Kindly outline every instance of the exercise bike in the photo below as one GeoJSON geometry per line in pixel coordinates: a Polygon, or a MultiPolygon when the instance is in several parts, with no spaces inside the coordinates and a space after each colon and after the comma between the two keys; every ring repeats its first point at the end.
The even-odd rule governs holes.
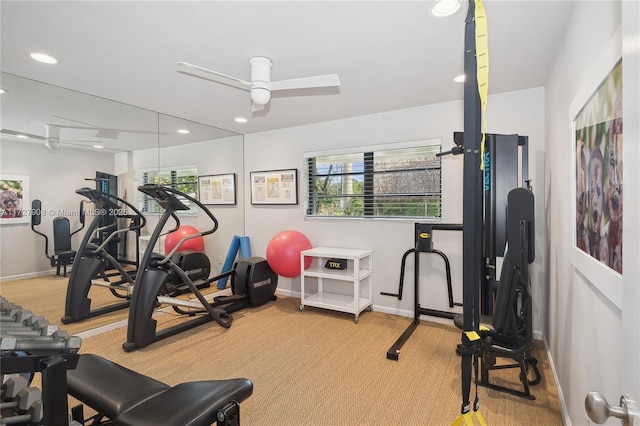
{"type": "Polygon", "coordinates": [[[277,287],[278,275],[270,268],[265,259],[256,257],[238,260],[233,269],[210,279],[209,283],[226,277],[230,278],[232,295],[214,297],[212,302],[208,301],[184,269],[176,262],[180,247],[188,239],[206,236],[214,233],[218,227],[218,221],[208,208],[194,198],[175,189],[152,184],[138,187],[138,190],[153,198],[164,210],[152,234],[140,264],[133,291],[128,321],[127,340],[122,346],[126,353],[208,322],[214,321],[224,328],[229,328],[233,321],[232,313],[244,308],[259,306],[276,299],[275,292],[277,287]],[[190,210],[181,199],[196,205],[211,220],[211,229],[183,237],[168,254],[164,255],[153,252],[153,248],[162,234],[162,230],[170,218],[175,219],[178,228],[180,222],[176,212],[190,210]],[[157,321],[152,317],[158,304],[169,304],[176,313],[195,318],[157,331],[157,321]],[[173,276],[179,278],[195,296],[195,300],[185,300],[165,296],[167,286],[171,281],[173,276]]]}
{"type": "Polygon", "coordinates": [[[93,189],[87,188],[82,188],[75,191],[90,200],[95,205],[94,217],[86,232],[78,250],[68,282],[65,305],[65,316],[61,318],[61,323],[66,324],[129,307],[131,291],[135,278],[136,270],[126,270],[107,250],[108,245],[127,232],[135,232],[137,236],[146,223],[145,217],[135,206],[120,197],[93,189]],[[91,305],[91,299],[87,297],[92,284],[107,287],[112,294],[123,301],[92,310],[91,305]],[[125,218],[129,220],[129,226],[118,229],[118,220],[108,221],[103,220],[110,215],[116,218],[125,218]],[[112,281],[108,278],[118,275],[119,279],[112,281]],[[130,209],[134,214],[124,213],[130,209]],[[100,238],[104,235],[109,235],[105,238],[100,238]],[[106,271],[115,271],[110,274],[106,271]],[[111,222],[105,226],[100,225],[111,222]]]}

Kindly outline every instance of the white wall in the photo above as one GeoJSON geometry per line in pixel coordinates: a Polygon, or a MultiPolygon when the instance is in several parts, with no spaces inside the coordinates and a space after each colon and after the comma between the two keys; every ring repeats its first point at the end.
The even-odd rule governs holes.
{"type": "MultiPolygon", "coordinates": [[[[589,423],[584,408],[584,399],[588,392],[594,390],[600,391],[615,405],[621,393],[631,391],[630,396],[640,398],[638,386],[638,307],[640,303],[638,288],[639,267],[638,260],[640,233],[638,229],[640,182],[637,165],[640,160],[638,148],[638,51],[640,44],[638,33],[638,2],[604,2],[577,2],[571,21],[567,23],[565,39],[559,42],[559,49],[554,68],[548,83],[546,104],[547,138],[545,149],[547,185],[544,192],[547,206],[548,234],[549,326],[546,333],[570,423],[579,425],[589,423]],[[634,28],[632,40],[627,40],[623,55],[624,151],[623,198],[624,202],[623,253],[625,299],[621,310],[598,290],[597,286],[607,286],[609,282],[593,282],[571,264],[571,253],[573,249],[572,212],[576,201],[570,196],[573,183],[569,172],[572,168],[569,107],[613,36],[620,27],[623,15],[627,17],[626,25],[634,28]],[[624,315],[635,318],[627,322],[627,336],[620,332],[624,315]]],[[[607,424],[619,424],[619,420],[610,420],[607,424]]]]}
{"type": "MultiPolygon", "coordinates": [[[[236,205],[208,205],[209,209],[217,219],[219,224],[216,232],[205,238],[205,250],[211,262],[212,275],[216,275],[220,272],[232,239],[236,235],[240,236],[244,235],[244,198],[242,194],[243,182],[243,137],[240,135],[231,137],[173,147],[165,147],[158,150],[154,149],[134,152],[130,154],[132,166],[134,170],[158,167],[163,168],[196,165],[199,176],[235,173],[237,188],[236,205]]],[[[181,217],[181,223],[185,225],[191,225],[202,231],[211,228],[213,224],[206,214],[201,212],[196,216],[187,216],[181,217]]],[[[147,214],[147,226],[142,230],[143,235],[150,235],[157,224],[160,215],[147,214]]],[[[129,181],[127,191],[137,197],[137,180],[129,181]]],[[[165,230],[174,225],[173,220],[170,220],[165,230]]]]}
{"type": "MultiPolygon", "coordinates": [[[[463,104],[457,101],[261,133],[245,135],[245,172],[289,168],[298,168],[301,183],[305,167],[303,152],[423,139],[441,138],[444,151],[453,147],[452,134],[463,129],[463,104]]],[[[254,255],[264,256],[270,239],[284,229],[294,229],[304,233],[315,246],[327,246],[365,248],[373,250],[374,309],[411,316],[413,311],[413,260],[408,258],[405,296],[402,300],[380,295],[380,291],[397,292],[402,254],[414,245],[413,220],[338,219],[334,220],[304,219],[304,188],[299,189],[300,203],[296,206],[251,206],[249,182],[246,178],[244,189],[246,208],[245,232],[250,236],[254,255]]],[[[530,174],[537,199],[536,212],[536,238],[542,242],[546,226],[543,203],[544,175],[544,89],[538,88],[491,96],[488,102],[487,133],[516,133],[529,136],[530,148],[530,174]]],[[[442,223],[460,223],[462,219],[462,156],[448,156],[442,160],[443,208],[442,223]]],[[[421,306],[448,311],[444,270],[441,258],[422,254],[421,272],[422,278],[421,306]]],[[[439,231],[434,237],[434,246],[445,252],[451,260],[455,300],[462,301],[461,279],[462,253],[461,233],[439,231]]],[[[546,290],[543,267],[544,244],[537,244],[537,259],[532,268],[535,306],[535,330],[541,330],[544,324],[546,290]]],[[[300,278],[289,279],[280,277],[279,291],[300,294],[300,278]]]]}
{"type": "MultiPolygon", "coordinates": [[[[57,151],[48,151],[43,145],[6,140],[2,140],[1,147],[0,169],[4,175],[28,175],[30,184],[29,193],[31,200],[40,199],[45,210],[78,212],[80,201],[85,198],[75,193],[76,189],[88,186],[93,187],[93,183],[85,181],[84,178],[94,178],[96,170],[113,174],[114,167],[113,154],[62,148],[57,151]]],[[[50,270],[51,266],[44,253],[44,239],[33,232],[28,224],[3,225],[0,229],[2,259],[0,277],[5,278],[25,274],[36,273],[50,270]]],[[[52,227],[53,215],[48,214],[37,229],[49,236],[49,253],[53,254],[52,227]]],[[[67,215],[70,220],[72,231],[79,227],[78,216],[67,215]]],[[[74,235],[72,245],[77,248],[83,232],[74,235]]]]}
{"type": "MultiPolygon", "coordinates": [[[[205,248],[211,262],[212,274],[219,273],[234,235],[244,235],[244,199],[242,195],[243,181],[243,136],[232,137],[171,148],[153,149],[114,154],[64,148],[58,151],[48,151],[41,145],[2,140],[1,170],[3,175],[22,175],[30,177],[30,199],[41,199],[43,209],[59,211],[63,210],[76,212],[83,197],[76,194],[75,190],[84,186],[94,187],[93,182],[86,182],[84,178],[94,178],[96,170],[119,176],[119,194],[134,205],[138,205],[137,177],[132,170],[157,168],[160,161],[160,167],[197,165],[199,175],[236,173],[238,197],[236,205],[208,206],[220,223],[218,229],[212,236],[205,239],[205,248]]],[[[47,272],[52,268],[44,253],[44,239],[32,232],[29,224],[4,225],[0,228],[2,249],[0,277],[4,279],[22,275],[47,272]]],[[[185,217],[182,223],[202,229],[212,224],[201,212],[197,217],[185,217]]],[[[37,229],[49,235],[50,254],[53,250],[52,233],[53,215],[46,215],[37,229]]],[[[148,223],[142,234],[150,234],[158,219],[158,215],[146,215],[148,223]]],[[[135,240],[129,235],[129,258],[134,258],[135,240]]],[[[79,227],[78,216],[67,215],[70,219],[72,231],[79,227]]],[[[85,232],[81,231],[73,237],[72,246],[77,247],[85,232]]],[[[87,216],[87,224],[93,218],[87,216]]],[[[86,208],[93,208],[89,203],[86,208]]]]}

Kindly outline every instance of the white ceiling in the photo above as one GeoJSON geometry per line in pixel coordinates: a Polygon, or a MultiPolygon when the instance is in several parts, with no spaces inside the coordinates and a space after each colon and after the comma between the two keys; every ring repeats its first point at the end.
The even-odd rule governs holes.
{"type": "MultiPolygon", "coordinates": [[[[432,1],[3,1],[1,5],[1,72],[31,79],[244,134],[461,99],[464,85],[453,82],[453,77],[463,72],[463,41],[467,1],[452,17],[436,18],[429,13],[432,1]],[[340,89],[311,92],[300,90],[287,97],[274,94],[267,110],[251,115],[249,92],[176,73],[176,62],[185,61],[247,80],[251,79],[248,59],[253,56],[268,56],[273,62],[272,79],[277,80],[336,73],[341,79],[340,89]],[[60,60],[56,66],[34,62],[28,55],[35,50],[48,53],[60,60]],[[233,121],[236,116],[246,116],[250,121],[242,125],[233,121]]],[[[490,70],[489,94],[543,86],[555,57],[557,42],[561,38],[573,4],[569,1],[511,1],[485,0],[489,32],[490,70]]],[[[82,122],[82,110],[58,112],[48,112],[82,122]]],[[[3,127],[10,127],[5,118],[13,116],[5,109],[6,99],[3,93],[3,127]]],[[[53,104],[65,103],[62,97],[53,104]]]]}

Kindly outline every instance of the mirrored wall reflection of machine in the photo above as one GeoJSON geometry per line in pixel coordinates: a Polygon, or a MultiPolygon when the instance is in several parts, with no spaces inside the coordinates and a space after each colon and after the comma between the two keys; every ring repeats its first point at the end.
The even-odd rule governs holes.
{"type": "MultiPolygon", "coordinates": [[[[516,134],[486,134],[485,135],[485,149],[483,161],[484,167],[484,241],[485,275],[486,279],[482,281],[480,309],[483,315],[492,315],[494,303],[494,293],[491,288],[492,283],[496,281],[496,264],[497,258],[502,257],[505,251],[507,238],[507,198],[510,191],[515,188],[524,187],[531,189],[529,177],[528,156],[528,137],[516,134]]],[[[463,132],[454,132],[454,141],[457,145],[451,153],[462,153],[463,139],[463,132]]]]}
{"type": "MultiPolygon", "coordinates": [[[[118,177],[104,172],[96,171],[95,181],[96,185],[95,190],[116,196],[118,195],[118,177]]],[[[113,239],[108,244],[105,251],[115,259],[118,259],[118,248],[120,239],[113,239]]],[[[114,215],[106,215],[102,217],[103,223],[100,224],[100,228],[111,229],[110,225],[112,225],[117,220],[114,215]]],[[[99,235],[100,241],[104,241],[109,235],[99,235]]]]}
{"type": "MultiPolygon", "coordinates": [[[[129,245],[128,234],[121,237],[111,239],[105,249],[107,253],[123,265],[132,265],[137,266],[139,261],[138,234],[135,238],[136,249],[135,250],[136,259],[130,259],[128,249],[129,245]]],[[[95,181],[96,186],[96,190],[118,198],[118,176],[104,172],[96,171],[96,175],[94,179],[84,179],[95,181]]],[[[100,225],[100,229],[110,230],[115,228],[111,225],[118,222],[115,229],[129,228],[131,224],[127,221],[139,219],[137,215],[129,217],[121,212],[112,212],[113,214],[106,215],[102,217],[102,222],[100,225]]],[[[110,231],[103,231],[103,234],[97,236],[99,244],[109,238],[110,231]]],[[[122,198],[127,198],[125,193],[122,198]]]]}

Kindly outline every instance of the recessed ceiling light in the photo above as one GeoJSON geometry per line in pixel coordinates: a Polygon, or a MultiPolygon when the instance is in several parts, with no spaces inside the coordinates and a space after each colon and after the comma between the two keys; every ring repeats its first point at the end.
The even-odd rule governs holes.
{"type": "Polygon", "coordinates": [[[246,118],[242,117],[238,117],[234,119],[235,122],[242,123],[246,123],[248,120],[246,118]]]}
{"type": "Polygon", "coordinates": [[[93,145],[94,148],[98,149],[102,149],[105,147],[101,145],[93,145]]]}
{"type": "Polygon", "coordinates": [[[0,94],[6,93],[8,92],[4,89],[0,88],[0,94]]]}
{"type": "Polygon", "coordinates": [[[37,52],[35,53],[31,53],[31,58],[37,61],[48,64],[55,64],[59,61],[53,57],[44,53],[41,53],[37,52]]]}
{"type": "Polygon", "coordinates": [[[460,83],[464,82],[466,78],[465,74],[463,74],[456,76],[454,79],[454,81],[460,83]]]}
{"type": "Polygon", "coordinates": [[[189,130],[185,129],[179,129],[177,132],[181,134],[189,134],[190,132],[189,130]]]}
{"type": "Polygon", "coordinates": [[[28,139],[29,137],[29,136],[21,134],[17,134],[15,135],[17,138],[28,139]]]}
{"type": "Polygon", "coordinates": [[[437,17],[446,17],[451,15],[458,11],[460,7],[460,3],[459,0],[441,0],[435,4],[431,10],[431,14],[437,17]]]}

